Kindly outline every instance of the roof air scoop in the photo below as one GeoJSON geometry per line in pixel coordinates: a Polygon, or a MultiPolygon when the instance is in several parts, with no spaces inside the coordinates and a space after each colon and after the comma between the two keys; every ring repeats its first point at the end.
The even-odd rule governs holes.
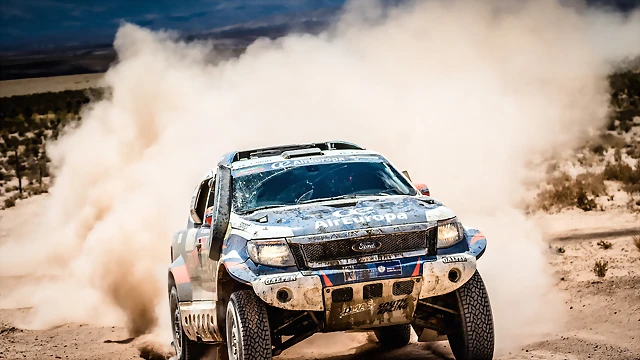
{"type": "Polygon", "coordinates": [[[282,152],[281,156],[286,159],[290,159],[293,158],[310,156],[317,155],[322,155],[323,153],[321,149],[317,148],[305,148],[307,149],[291,150],[282,152]]]}

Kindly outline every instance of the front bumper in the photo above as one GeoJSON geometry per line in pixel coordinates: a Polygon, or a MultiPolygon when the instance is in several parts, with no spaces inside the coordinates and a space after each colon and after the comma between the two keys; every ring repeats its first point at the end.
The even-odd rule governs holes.
{"type": "Polygon", "coordinates": [[[401,268],[397,273],[391,273],[387,267],[389,261],[367,264],[369,268],[353,269],[347,267],[322,271],[300,272],[260,276],[251,283],[256,294],[269,305],[288,310],[317,311],[326,311],[328,323],[331,318],[336,328],[343,328],[342,318],[349,317],[346,321],[350,328],[365,327],[374,327],[378,324],[375,319],[384,318],[384,325],[410,322],[418,300],[448,293],[457,289],[469,280],[476,270],[476,257],[468,253],[439,256],[425,261],[418,258],[402,259],[401,268]],[[332,295],[337,291],[343,293],[342,297],[332,295]],[[408,282],[414,282],[409,292],[408,282]],[[396,289],[403,286],[407,289],[403,291],[396,289]],[[359,315],[353,317],[355,309],[359,315]],[[356,318],[362,320],[352,321],[356,318]]]}

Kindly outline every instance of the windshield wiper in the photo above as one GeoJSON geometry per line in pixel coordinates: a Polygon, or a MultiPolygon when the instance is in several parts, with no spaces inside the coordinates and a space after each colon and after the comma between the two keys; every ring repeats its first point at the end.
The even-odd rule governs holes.
{"type": "Polygon", "coordinates": [[[283,207],[289,205],[278,204],[274,204],[276,205],[267,205],[254,208],[239,212],[237,213],[240,215],[244,215],[258,211],[268,209],[283,207]]]}
{"type": "Polygon", "coordinates": [[[321,202],[328,201],[346,199],[354,199],[358,197],[358,195],[354,194],[350,194],[346,195],[342,195],[333,197],[312,199],[300,202],[299,204],[305,204],[321,202]]]}

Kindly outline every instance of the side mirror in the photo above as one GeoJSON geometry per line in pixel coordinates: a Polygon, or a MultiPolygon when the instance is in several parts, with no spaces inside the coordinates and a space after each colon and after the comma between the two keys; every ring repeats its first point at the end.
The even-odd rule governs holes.
{"type": "Polygon", "coordinates": [[[419,190],[422,195],[430,196],[430,191],[426,184],[416,183],[414,183],[414,186],[419,190]]]}

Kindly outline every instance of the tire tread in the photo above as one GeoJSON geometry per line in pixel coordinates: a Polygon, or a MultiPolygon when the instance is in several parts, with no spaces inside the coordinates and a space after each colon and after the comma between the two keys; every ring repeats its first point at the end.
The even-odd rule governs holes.
{"type": "Polygon", "coordinates": [[[480,274],[477,270],[468,282],[456,291],[461,314],[461,339],[453,339],[450,342],[452,349],[457,360],[465,360],[469,359],[478,360],[492,359],[494,351],[494,327],[490,301],[480,274]]]}
{"type": "Polygon", "coordinates": [[[252,290],[239,290],[232,294],[230,300],[234,302],[234,307],[236,310],[240,321],[239,325],[242,342],[242,353],[244,356],[244,360],[266,360],[272,358],[272,350],[270,332],[269,321],[265,305],[259,299],[252,290]]]}

